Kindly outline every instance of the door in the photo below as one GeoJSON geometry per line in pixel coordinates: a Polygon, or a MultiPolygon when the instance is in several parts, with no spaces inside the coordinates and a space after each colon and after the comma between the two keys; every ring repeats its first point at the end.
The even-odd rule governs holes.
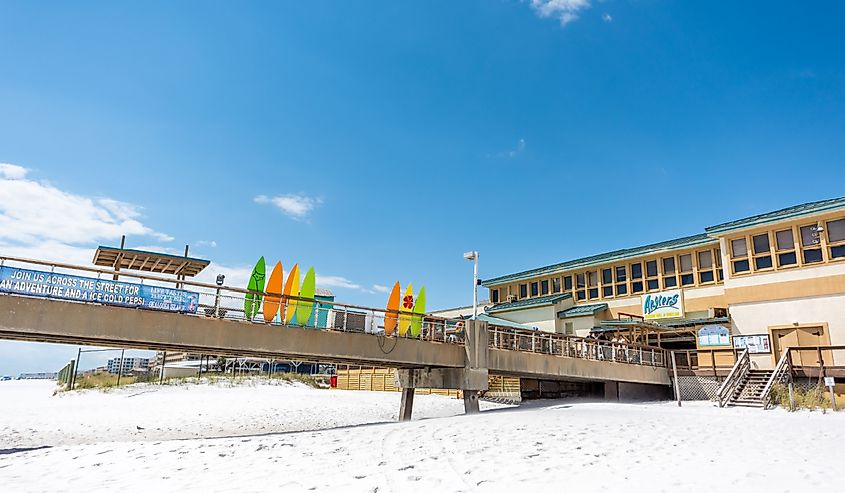
{"type": "MultiPolygon", "coordinates": [[[[775,355],[778,361],[787,348],[794,347],[818,346],[828,344],[827,335],[822,326],[808,326],[806,327],[800,327],[776,329],[772,329],[773,341],[775,348],[775,355]]],[[[819,366],[819,356],[817,350],[803,350],[792,352],[792,364],[795,366],[819,366]]],[[[831,363],[829,351],[823,351],[823,356],[827,363],[831,363]]]]}

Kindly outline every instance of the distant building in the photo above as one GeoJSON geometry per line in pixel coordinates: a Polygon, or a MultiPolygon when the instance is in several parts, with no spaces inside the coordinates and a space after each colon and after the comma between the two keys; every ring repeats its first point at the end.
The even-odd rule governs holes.
{"type": "Polygon", "coordinates": [[[150,358],[130,357],[121,358],[115,358],[108,360],[106,367],[106,371],[111,374],[126,374],[135,371],[147,371],[150,362],[150,358]]]}
{"type": "Polygon", "coordinates": [[[21,373],[18,378],[19,380],[44,379],[48,380],[57,378],[58,374],[57,372],[41,372],[39,373],[21,373]]]}

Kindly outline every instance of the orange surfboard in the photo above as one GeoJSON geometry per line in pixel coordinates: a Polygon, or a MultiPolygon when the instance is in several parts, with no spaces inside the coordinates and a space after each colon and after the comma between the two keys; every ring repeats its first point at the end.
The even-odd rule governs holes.
{"type": "Polygon", "coordinates": [[[277,262],[270,276],[265,288],[266,296],[264,301],[263,310],[264,319],[268,323],[272,322],[275,318],[279,310],[283,288],[283,270],[281,262],[277,262]]]}
{"type": "Polygon", "coordinates": [[[286,297],[292,296],[299,297],[300,281],[300,276],[298,264],[295,264],[288,276],[283,293],[286,298],[287,305],[284,318],[285,323],[290,323],[296,313],[297,301],[286,297]]]}
{"type": "Polygon", "coordinates": [[[386,335],[392,335],[398,324],[398,314],[394,312],[398,311],[400,302],[400,283],[397,281],[394,286],[389,297],[386,309],[385,318],[384,322],[386,335]]]}
{"type": "Polygon", "coordinates": [[[410,314],[412,311],[414,303],[413,288],[411,282],[407,286],[406,290],[401,302],[398,329],[399,335],[404,337],[407,333],[411,324],[411,319],[410,314]]]}

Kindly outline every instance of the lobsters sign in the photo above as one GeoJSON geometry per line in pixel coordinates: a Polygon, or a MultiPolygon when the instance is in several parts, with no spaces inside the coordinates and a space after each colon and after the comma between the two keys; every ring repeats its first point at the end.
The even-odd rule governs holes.
{"type": "Polygon", "coordinates": [[[645,320],[655,320],[675,318],[684,318],[683,298],[681,290],[669,290],[645,295],[641,297],[642,303],[642,312],[645,320]]]}

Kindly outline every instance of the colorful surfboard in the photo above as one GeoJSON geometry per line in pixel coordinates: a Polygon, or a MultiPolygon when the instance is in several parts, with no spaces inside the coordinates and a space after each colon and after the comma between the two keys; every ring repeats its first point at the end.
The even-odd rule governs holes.
{"type": "Polygon", "coordinates": [[[410,328],[411,318],[408,314],[412,311],[414,304],[413,288],[411,283],[409,283],[405,291],[400,307],[400,311],[401,313],[399,317],[398,331],[400,336],[405,336],[410,328]]]}
{"type": "MultiPolygon", "coordinates": [[[[315,293],[315,272],[313,267],[310,267],[303,279],[299,295],[301,298],[305,298],[313,300],[315,293]]],[[[297,323],[301,325],[305,325],[311,316],[314,305],[314,301],[298,301],[296,312],[297,323]]]]}
{"type": "Polygon", "coordinates": [[[268,323],[272,322],[275,318],[279,310],[283,288],[283,268],[281,262],[277,262],[267,282],[265,290],[266,294],[263,306],[263,312],[264,320],[268,323]]]}
{"type": "Polygon", "coordinates": [[[394,312],[399,309],[400,299],[400,293],[401,289],[398,280],[392,290],[387,303],[384,323],[386,335],[392,335],[398,324],[398,315],[394,312]]]}
{"type": "MultiPolygon", "coordinates": [[[[288,277],[283,294],[287,297],[292,296],[298,297],[300,290],[300,274],[298,264],[295,264],[288,276],[288,277]]],[[[290,324],[296,314],[297,302],[298,301],[287,298],[287,306],[284,319],[286,324],[290,324]]]]}
{"type": "MultiPolygon", "coordinates": [[[[265,279],[265,258],[262,256],[255,265],[248,283],[247,289],[251,291],[263,292],[265,279]]],[[[257,315],[261,305],[262,295],[251,293],[247,293],[245,297],[244,306],[244,312],[247,320],[251,320],[257,315]]]]}
{"type": "Polygon", "coordinates": [[[410,328],[411,337],[419,337],[421,333],[423,324],[423,317],[425,313],[426,295],[425,287],[421,287],[414,304],[412,311],[413,313],[410,328]]]}

